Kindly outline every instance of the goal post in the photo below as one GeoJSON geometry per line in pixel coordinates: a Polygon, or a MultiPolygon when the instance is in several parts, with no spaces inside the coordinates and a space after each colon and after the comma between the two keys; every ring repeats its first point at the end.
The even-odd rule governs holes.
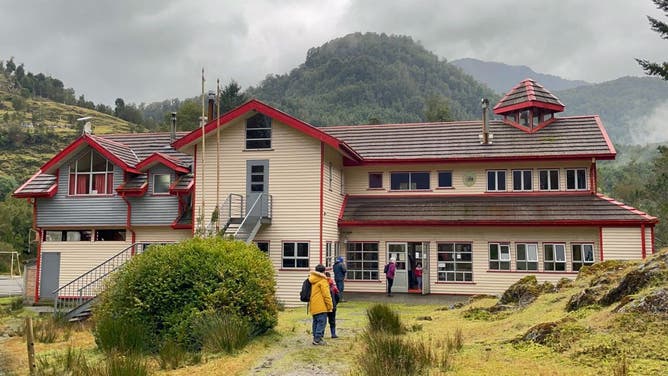
{"type": "Polygon", "coordinates": [[[10,278],[15,277],[21,277],[22,274],[20,258],[19,252],[13,251],[0,251],[0,275],[8,275],[10,278]]]}

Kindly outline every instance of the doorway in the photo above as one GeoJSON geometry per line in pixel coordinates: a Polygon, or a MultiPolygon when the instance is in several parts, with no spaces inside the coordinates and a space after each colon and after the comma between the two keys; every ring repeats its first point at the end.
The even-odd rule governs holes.
{"type": "Polygon", "coordinates": [[[60,261],[61,256],[60,252],[44,252],[41,254],[40,279],[40,298],[45,299],[55,299],[54,291],[59,288],[59,283],[60,261]]]}

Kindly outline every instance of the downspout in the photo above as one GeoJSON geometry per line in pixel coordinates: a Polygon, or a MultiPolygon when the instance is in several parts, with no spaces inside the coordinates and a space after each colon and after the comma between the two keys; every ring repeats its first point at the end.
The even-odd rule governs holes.
{"type": "Polygon", "coordinates": [[[321,157],[320,166],[320,193],[319,216],[319,256],[320,264],[324,263],[323,262],[323,222],[324,218],[323,214],[324,202],[324,191],[323,187],[324,183],[324,152],[325,148],[324,146],[324,142],[321,141],[320,150],[320,159],[321,157]]]}
{"type": "Polygon", "coordinates": [[[603,228],[601,227],[599,227],[599,254],[600,260],[598,261],[604,261],[603,241],[603,228]]]}
{"type": "MultiPolygon", "coordinates": [[[[131,241],[133,245],[134,245],[136,240],[136,236],[135,232],[132,228],[131,223],[131,217],[132,207],[130,202],[126,196],[121,194],[121,198],[125,201],[127,205],[126,224],[126,228],[131,234],[131,241]]],[[[135,256],[135,247],[133,246],[132,250],[131,251],[131,256],[135,256]]]]}
{"type": "Polygon", "coordinates": [[[42,235],[42,231],[37,225],[37,203],[36,198],[32,198],[33,212],[33,228],[37,233],[39,237],[37,244],[36,274],[36,281],[34,298],[34,302],[37,303],[39,300],[39,288],[41,268],[41,255],[42,235]]]}

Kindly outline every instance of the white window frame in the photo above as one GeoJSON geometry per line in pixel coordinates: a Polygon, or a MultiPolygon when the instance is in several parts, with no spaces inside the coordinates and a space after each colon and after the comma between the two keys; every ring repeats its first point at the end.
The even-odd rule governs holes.
{"type": "MultiPolygon", "coordinates": [[[[81,154],[78,158],[71,163],[68,178],[68,184],[74,184],[74,187],[68,187],[68,195],[73,196],[85,196],[108,195],[113,195],[114,193],[113,189],[114,167],[112,163],[105,157],[96,152],[96,151],[92,149],[86,152],[90,155],[90,161],[88,167],[89,171],[79,171],[79,161],[85,157],[85,154],[81,154]],[[104,175],[104,190],[106,191],[110,178],[112,181],[112,185],[111,192],[106,192],[100,193],[99,189],[93,190],[93,184],[97,175],[104,175]],[[77,193],[78,176],[88,176],[88,185],[87,189],[88,193],[77,193]],[[105,161],[105,170],[95,171],[93,169],[94,160],[97,155],[105,161]],[[69,178],[74,174],[74,179],[69,178]]],[[[87,168],[83,166],[80,168],[87,168]]]]}
{"type": "Polygon", "coordinates": [[[566,262],[567,264],[565,248],[567,246],[563,243],[543,243],[544,255],[543,263],[544,267],[544,271],[551,272],[566,272],[566,262]],[[548,247],[552,247],[552,257],[548,257],[548,247]],[[558,257],[558,248],[561,248],[561,252],[563,256],[560,260],[558,257]],[[564,269],[557,269],[557,265],[562,265],[564,269]]]}
{"type": "Polygon", "coordinates": [[[539,266],[538,257],[538,243],[515,243],[516,253],[516,271],[538,271],[539,266]],[[524,258],[519,258],[519,249],[520,245],[524,247],[524,258]],[[530,263],[535,264],[535,268],[529,268],[530,263]],[[521,264],[525,265],[523,269],[518,266],[521,264]],[[533,258],[529,255],[531,250],[533,253],[533,258]],[[532,250],[529,248],[533,248],[532,250]]]}
{"type": "Polygon", "coordinates": [[[473,274],[473,260],[472,243],[464,242],[437,242],[437,282],[471,283],[474,281],[473,274]],[[470,261],[462,261],[462,255],[470,255],[470,261]],[[458,266],[464,266],[465,264],[469,270],[459,269],[458,266]],[[441,246],[446,246],[452,250],[441,250],[441,246]],[[449,259],[448,255],[452,256],[449,259]]]}
{"type": "Polygon", "coordinates": [[[489,270],[511,271],[511,266],[510,243],[502,242],[492,242],[488,244],[489,270]],[[495,246],[498,254],[497,258],[492,258],[492,247],[495,246]],[[495,263],[495,265],[492,264],[495,263]]]}
{"type": "Polygon", "coordinates": [[[540,191],[557,191],[561,188],[559,188],[560,182],[560,173],[559,169],[540,169],[539,172],[539,178],[538,187],[540,191]],[[542,188],[541,185],[541,174],[543,174],[544,173],[548,174],[547,175],[547,188],[542,188]],[[551,172],[555,172],[557,173],[556,180],[556,186],[553,187],[551,176],[551,172]]]}
{"type": "Polygon", "coordinates": [[[283,241],[281,249],[281,267],[284,269],[309,269],[310,243],[307,241],[283,241]],[[294,254],[291,256],[286,256],[286,245],[292,245],[294,254]],[[306,255],[299,255],[299,249],[300,245],[306,245],[306,255]],[[286,261],[293,261],[294,266],[286,266],[286,261]]]}
{"type": "Polygon", "coordinates": [[[519,169],[517,170],[512,170],[512,175],[513,191],[533,191],[533,170],[529,169],[519,169]],[[519,178],[520,189],[516,189],[515,185],[516,181],[515,173],[519,173],[520,179],[519,178]],[[528,178],[524,175],[528,172],[528,178]],[[528,182],[529,188],[525,187],[528,182]]]}
{"type": "Polygon", "coordinates": [[[162,195],[169,194],[169,188],[171,184],[171,174],[153,174],[153,186],[152,184],[153,190],[153,194],[156,195],[162,195]],[[165,177],[163,176],[167,176],[167,186],[165,191],[161,191],[159,193],[156,189],[157,186],[156,181],[158,177],[165,177]]]}
{"type": "Polygon", "coordinates": [[[566,189],[573,191],[583,191],[588,189],[587,168],[570,168],[566,170],[566,189]],[[569,174],[573,174],[573,182],[574,186],[570,187],[569,184],[569,174]],[[579,172],[582,172],[583,177],[579,178],[579,172]]]}
{"type": "Polygon", "coordinates": [[[346,245],[346,266],[347,268],[346,279],[350,280],[367,281],[373,281],[381,279],[379,274],[380,263],[379,259],[380,253],[380,243],[373,241],[366,241],[364,242],[348,242],[346,245]],[[351,250],[351,248],[359,246],[360,250],[351,250]]]}
{"type": "Polygon", "coordinates": [[[333,253],[332,243],[331,241],[327,241],[325,245],[326,245],[325,250],[325,267],[327,268],[332,267],[333,263],[333,253]]]}
{"type": "Polygon", "coordinates": [[[588,266],[593,265],[596,261],[596,256],[593,243],[571,243],[571,257],[572,271],[579,271],[582,266],[588,266]],[[591,260],[585,260],[585,247],[589,248],[591,252],[591,260]],[[580,260],[576,260],[576,247],[579,247],[580,257],[579,255],[580,260]]]}
{"type": "Polygon", "coordinates": [[[487,182],[487,192],[503,192],[507,191],[507,170],[486,170],[487,182]],[[504,187],[500,188],[500,178],[501,174],[503,177],[503,186],[504,187]],[[493,186],[490,190],[490,182],[493,182],[493,186]]]}

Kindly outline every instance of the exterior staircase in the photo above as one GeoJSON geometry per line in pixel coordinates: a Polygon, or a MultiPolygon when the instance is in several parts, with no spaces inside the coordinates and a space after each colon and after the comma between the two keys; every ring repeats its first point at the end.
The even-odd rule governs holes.
{"type": "Polygon", "coordinates": [[[248,208],[244,212],[244,196],[236,194],[230,194],[225,201],[219,208],[221,228],[219,234],[226,237],[229,236],[247,243],[251,243],[263,225],[271,223],[272,210],[272,196],[261,192],[252,202],[246,202],[248,208]]]}

